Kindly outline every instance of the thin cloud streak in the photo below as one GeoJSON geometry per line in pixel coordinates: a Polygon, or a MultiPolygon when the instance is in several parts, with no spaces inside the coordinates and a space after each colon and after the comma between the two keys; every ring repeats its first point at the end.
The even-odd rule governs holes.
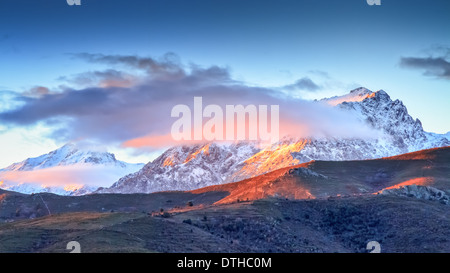
{"type": "Polygon", "coordinates": [[[309,78],[307,77],[303,77],[292,84],[284,86],[283,88],[285,89],[292,90],[304,90],[313,92],[321,89],[321,87],[314,82],[309,78]]]}
{"type": "Polygon", "coordinates": [[[424,70],[423,75],[435,77],[441,79],[450,80],[450,63],[449,59],[450,53],[450,48],[441,46],[433,49],[440,54],[440,56],[418,57],[402,57],[400,60],[400,66],[406,68],[417,69],[424,70]]]}

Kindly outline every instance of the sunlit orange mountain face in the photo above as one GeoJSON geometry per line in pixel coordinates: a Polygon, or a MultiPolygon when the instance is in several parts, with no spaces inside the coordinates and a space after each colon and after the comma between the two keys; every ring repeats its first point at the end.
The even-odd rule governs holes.
{"type": "Polygon", "coordinates": [[[269,173],[235,183],[207,187],[191,192],[196,193],[202,193],[210,191],[224,191],[230,193],[227,197],[218,201],[219,204],[250,200],[255,200],[270,197],[276,197],[292,199],[307,199],[363,195],[383,193],[387,190],[411,185],[428,186],[442,190],[449,194],[450,190],[450,147],[444,147],[415,152],[397,156],[371,160],[347,161],[314,161],[280,169],[269,173]]]}

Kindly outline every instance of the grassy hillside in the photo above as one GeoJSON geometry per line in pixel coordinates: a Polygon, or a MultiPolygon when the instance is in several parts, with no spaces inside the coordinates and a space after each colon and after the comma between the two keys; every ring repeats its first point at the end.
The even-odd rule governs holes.
{"type": "Polygon", "coordinates": [[[80,243],[82,252],[367,252],[366,248],[367,242],[374,240],[380,242],[382,252],[450,252],[450,211],[448,206],[437,202],[403,197],[381,196],[338,198],[326,200],[305,200],[265,199],[257,201],[215,206],[181,212],[149,215],[144,213],[97,213],[93,212],[67,213],[0,224],[0,252],[70,252],[66,248],[67,243],[74,240],[80,243]]]}

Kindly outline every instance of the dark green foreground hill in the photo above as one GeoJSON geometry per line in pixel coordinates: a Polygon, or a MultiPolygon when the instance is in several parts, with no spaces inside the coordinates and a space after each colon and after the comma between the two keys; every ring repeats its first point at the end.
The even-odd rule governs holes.
{"type": "Polygon", "coordinates": [[[369,241],[376,241],[380,243],[382,252],[450,252],[450,206],[437,202],[414,198],[378,195],[363,197],[335,198],[327,200],[299,200],[269,199],[216,206],[174,213],[149,215],[145,213],[133,213],[113,212],[103,213],[89,212],[67,213],[0,224],[0,252],[69,252],[66,248],[68,241],[79,241],[82,252],[306,252],[367,252],[366,246],[369,241]]]}

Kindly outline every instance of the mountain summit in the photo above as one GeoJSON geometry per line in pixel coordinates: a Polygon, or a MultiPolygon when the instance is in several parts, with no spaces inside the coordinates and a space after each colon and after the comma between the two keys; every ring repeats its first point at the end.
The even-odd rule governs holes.
{"type": "MultiPolygon", "coordinates": [[[[395,154],[405,153],[425,149],[450,145],[449,139],[444,135],[437,134],[424,131],[421,123],[419,119],[413,119],[408,113],[406,106],[399,99],[392,100],[388,94],[382,90],[370,93],[361,101],[344,101],[337,106],[351,112],[362,120],[366,122],[373,128],[383,130],[392,140],[392,144],[398,149],[395,154]]],[[[362,89],[360,88],[352,91],[351,93],[362,89]]]]}
{"type": "Polygon", "coordinates": [[[359,102],[369,97],[374,96],[375,93],[366,88],[362,87],[360,87],[351,91],[347,94],[342,96],[335,96],[330,98],[326,98],[321,100],[333,106],[335,106],[344,102],[359,102]]]}
{"type": "Polygon", "coordinates": [[[13,171],[28,171],[53,167],[83,164],[100,165],[113,165],[124,169],[128,163],[116,160],[116,159],[113,153],[88,151],[80,149],[74,143],[69,143],[55,150],[43,155],[33,158],[29,158],[21,162],[13,164],[2,170],[13,171]]]}

